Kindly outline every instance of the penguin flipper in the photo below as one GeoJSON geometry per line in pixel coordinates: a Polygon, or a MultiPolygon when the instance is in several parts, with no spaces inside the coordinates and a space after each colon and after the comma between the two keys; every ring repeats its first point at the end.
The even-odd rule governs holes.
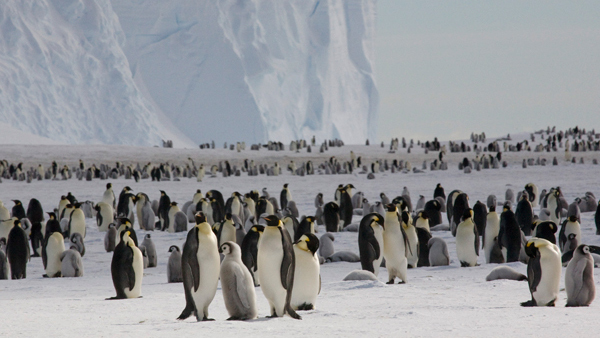
{"type": "Polygon", "coordinates": [[[198,314],[192,294],[192,289],[197,290],[199,286],[199,268],[194,269],[193,267],[199,267],[196,253],[198,248],[197,235],[198,228],[196,226],[188,232],[187,238],[183,248],[182,256],[181,260],[182,264],[182,275],[186,304],[185,308],[177,319],[182,320],[186,319],[194,313],[199,322],[202,318],[198,318],[198,314]]]}
{"type": "Polygon", "coordinates": [[[527,273],[529,286],[531,293],[535,292],[541,280],[542,274],[541,264],[539,254],[535,257],[530,258],[527,269],[527,273]]]}
{"type": "Polygon", "coordinates": [[[473,228],[474,232],[475,240],[474,239],[475,252],[478,257],[479,255],[480,239],[478,233],[477,228],[475,225],[473,228]]]}
{"type": "Polygon", "coordinates": [[[283,288],[289,291],[293,286],[295,263],[293,247],[289,233],[281,228],[280,227],[280,231],[282,236],[282,242],[283,256],[280,271],[280,277],[283,288]],[[291,278],[288,277],[291,273],[291,278]]]}

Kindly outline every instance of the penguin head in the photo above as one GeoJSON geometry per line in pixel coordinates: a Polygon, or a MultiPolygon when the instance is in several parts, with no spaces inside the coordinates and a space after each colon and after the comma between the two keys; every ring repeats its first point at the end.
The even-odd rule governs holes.
{"type": "Polygon", "coordinates": [[[428,218],[427,214],[423,213],[425,212],[420,211],[418,214],[419,219],[420,218],[424,218],[422,219],[428,220],[428,218]]]}
{"type": "Polygon", "coordinates": [[[298,248],[305,251],[310,252],[314,255],[318,249],[319,247],[319,240],[316,235],[315,235],[311,233],[304,233],[306,234],[302,235],[300,239],[294,243],[298,248]]]}
{"type": "Polygon", "coordinates": [[[227,241],[220,246],[220,251],[223,255],[227,256],[230,255],[234,257],[234,258],[238,258],[241,259],[241,250],[239,246],[239,245],[234,242],[231,241],[227,241]]]}
{"type": "Polygon", "coordinates": [[[49,214],[49,219],[51,220],[55,220],[56,218],[56,214],[53,212],[47,212],[48,216],[49,214]]]}
{"type": "Polygon", "coordinates": [[[496,207],[495,205],[491,205],[489,208],[489,212],[494,212],[496,211],[496,207]]]}
{"type": "Polygon", "coordinates": [[[132,226],[131,222],[128,218],[122,217],[120,219],[120,224],[124,225],[129,228],[133,227],[132,226]]]}
{"type": "Polygon", "coordinates": [[[161,196],[162,196],[166,195],[165,191],[161,190],[160,189],[161,196]]]}
{"type": "Polygon", "coordinates": [[[78,203],[74,203],[72,206],[73,208],[78,209],[81,207],[81,203],[77,202],[78,203]]]}
{"type": "Polygon", "coordinates": [[[252,225],[251,231],[261,234],[264,230],[264,226],[260,225],[254,225],[253,227],[252,225]]]}
{"type": "Polygon", "coordinates": [[[576,222],[578,221],[578,217],[576,215],[573,215],[569,216],[568,220],[571,222],[576,222]]]}
{"type": "Polygon", "coordinates": [[[545,247],[551,245],[552,245],[552,243],[545,239],[539,238],[534,237],[527,242],[525,249],[525,251],[528,256],[533,258],[538,256],[539,254],[539,248],[545,247]]]}
{"type": "Polygon", "coordinates": [[[314,222],[315,221],[315,217],[313,216],[309,216],[305,217],[306,220],[309,224],[314,222]]]}
{"type": "Polygon", "coordinates": [[[21,223],[20,220],[19,220],[15,218],[14,221],[14,227],[21,227],[21,223]]]}
{"type": "Polygon", "coordinates": [[[471,219],[473,215],[473,210],[471,208],[467,208],[463,213],[462,218],[463,222],[464,221],[468,219],[471,219]]]}
{"type": "Polygon", "coordinates": [[[575,239],[577,235],[574,233],[572,233],[568,235],[568,240],[572,241],[573,240],[575,239]]]}
{"type": "Polygon", "coordinates": [[[345,186],[346,190],[353,189],[355,189],[355,185],[354,187],[353,184],[348,184],[345,186]]]}
{"type": "Polygon", "coordinates": [[[201,211],[200,211],[195,214],[195,220],[196,224],[200,224],[206,222],[206,218],[205,214],[201,211]]]}
{"type": "Polygon", "coordinates": [[[232,220],[232,214],[230,213],[226,213],[225,218],[225,220],[230,221],[232,220]]]}
{"type": "Polygon", "coordinates": [[[171,245],[169,248],[168,252],[172,252],[176,251],[178,252],[180,251],[179,247],[175,245],[171,245]]]}
{"type": "Polygon", "coordinates": [[[503,205],[503,212],[510,211],[511,209],[511,205],[510,201],[506,201],[503,205]]]}
{"type": "Polygon", "coordinates": [[[590,250],[589,246],[585,245],[586,244],[582,244],[578,246],[575,251],[580,254],[585,255],[586,255],[590,254],[590,250]]]}
{"type": "Polygon", "coordinates": [[[117,226],[113,223],[110,223],[108,226],[109,229],[113,229],[117,226]]]}
{"type": "Polygon", "coordinates": [[[288,183],[286,183],[283,185],[284,189],[287,189],[288,187],[288,183]]]}
{"type": "Polygon", "coordinates": [[[278,217],[274,215],[269,215],[265,217],[262,218],[266,221],[266,225],[269,226],[276,227],[280,225],[280,221],[278,217]]]}
{"type": "Polygon", "coordinates": [[[173,201],[169,204],[172,206],[176,206],[179,204],[177,202],[173,201]]]}
{"type": "Polygon", "coordinates": [[[384,192],[381,192],[380,194],[380,198],[382,198],[382,199],[386,196],[384,192]]]}
{"type": "Polygon", "coordinates": [[[386,211],[389,212],[396,212],[397,208],[395,204],[390,203],[385,206],[386,207],[386,211]]]}
{"type": "Polygon", "coordinates": [[[371,226],[375,226],[375,224],[377,224],[381,225],[381,227],[385,229],[384,222],[384,218],[380,215],[378,213],[374,213],[373,219],[371,225],[371,226]]]}
{"type": "Polygon", "coordinates": [[[11,200],[14,202],[15,206],[18,206],[22,204],[21,201],[17,200],[11,200]]]}
{"type": "Polygon", "coordinates": [[[107,190],[112,188],[112,183],[107,183],[106,188],[107,190]]]}

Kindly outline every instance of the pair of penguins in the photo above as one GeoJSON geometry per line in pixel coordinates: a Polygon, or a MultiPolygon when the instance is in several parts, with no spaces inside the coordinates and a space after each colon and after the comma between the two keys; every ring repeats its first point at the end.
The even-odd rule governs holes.
{"type": "MultiPolygon", "coordinates": [[[[221,264],[217,238],[201,211],[195,215],[196,226],[188,232],[181,258],[181,263],[186,305],[178,319],[183,320],[193,315],[200,321],[208,321],[208,308],[215,295],[220,277],[226,307],[230,316],[229,320],[242,320],[257,318],[256,299],[252,275],[242,262],[240,246],[233,242],[226,242],[221,245],[221,252],[226,256],[221,264]]],[[[316,255],[319,245],[319,239],[312,233],[304,234],[293,247],[291,237],[277,216],[270,215],[264,218],[267,224],[258,244],[258,260],[261,288],[271,307],[271,317],[280,317],[287,314],[296,319],[302,319],[293,309],[306,310],[313,309],[316,297],[320,291],[319,261],[316,255]],[[300,272],[299,276],[295,276],[296,269],[300,272]],[[294,292],[294,281],[297,286],[294,292]]],[[[143,274],[143,261],[142,254],[131,237],[131,230],[126,229],[120,233],[121,239],[114,252],[111,267],[113,282],[117,295],[108,299],[138,298],[141,294],[141,282],[143,274]]]]}

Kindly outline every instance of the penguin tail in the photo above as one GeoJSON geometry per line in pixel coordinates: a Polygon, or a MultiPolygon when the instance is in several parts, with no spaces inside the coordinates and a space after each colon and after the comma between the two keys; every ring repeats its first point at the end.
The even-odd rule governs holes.
{"type": "Polygon", "coordinates": [[[297,311],[293,310],[293,309],[289,303],[285,305],[285,312],[293,318],[298,320],[302,320],[302,317],[295,312],[297,311]]]}

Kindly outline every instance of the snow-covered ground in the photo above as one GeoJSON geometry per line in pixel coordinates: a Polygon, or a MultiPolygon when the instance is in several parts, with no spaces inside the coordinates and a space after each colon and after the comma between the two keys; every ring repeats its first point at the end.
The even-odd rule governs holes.
{"type": "MultiPolygon", "coordinates": [[[[480,337],[485,336],[573,336],[595,332],[599,303],[594,301],[589,308],[565,308],[564,275],[561,282],[561,290],[556,308],[523,308],[518,304],[531,298],[526,282],[506,281],[485,282],[485,277],[496,265],[487,265],[480,255],[478,267],[461,268],[456,258],[455,241],[449,232],[433,232],[433,236],[442,237],[448,244],[452,261],[449,267],[427,267],[408,270],[408,284],[385,285],[387,271],[383,268],[379,275],[380,282],[343,282],[343,276],[360,267],[360,263],[327,263],[321,266],[322,288],[314,311],[302,312],[303,321],[287,318],[265,319],[270,310],[261,290],[257,288],[259,319],[245,322],[229,322],[220,287],[209,309],[210,316],[217,321],[197,323],[193,318],[182,322],[175,320],[185,305],[183,284],[167,284],[166,266],[169,245],[183,246],[186,233],[152,232],[158,255],[158,267],[145,270],[142,291],[143,298],[113,301],[104,300],[115,295],[110,274],[111,254],[104,251],[103,242],[104,234],[97,231],[94,219],[87,219],[86,253],[83,259],[85,273],[82,278],[43,278],[42,258],[32,258],[28,265],[27,280],[0,280],[0,315],[3,331],[30,336],[182,336],[196,334],[207,336],[288,336],[292,335],[381,336],[401,335],[414,336],[480,337]]],[[[227,197],[234,191],[245,192],[266,187],[272,195],[278,196],[283,184],[288,183],[301,215],[314,214],[314,196],[322,191],[325,202],[333,200],[336,185],[351,183],[372,202],[378,200],[380,191],[392,198],[400,194],[404,186],[409,187],[414,205],[420,194],[432,199],[434,186],[440,182],[447,193],[458,188],[469,194],[471,205],[493,193],[503,202],[507,187],[519,192],[529,181],[537,184],[541,190],[560,185],[569,203],[589,190],[600,196],[599,166],[591,164],[593,158],[600,158],[600,152],[574,153],[577,157],[585,154],[586,164],[565,163],[563,153],[521,153],[503,153],[509,164],[508,168],[484,170],[467,174],[457,168],[457,163],[465,156],[472,158],[474,154],[448,154],[449,171],[426,171],[420,174],[379,173],[373,181],[360,174],[336,175],[292,176],[285,169],[282,176],[228,177],[206,178],[200,183],[193,179],[157,182],[119,179],[111,180],[116,194],[127,184],[136,192],[145,192],[153,199],[158,199],[160,190],[165,190],[173,200],[183,203],[191,199],[196,190],[218,189],[227,197]],[[521,167],[522,158],[547,158],[550,162],[547,166],[521,167]],[[550,165],[554,155],[559,159],[559,166],[550,165]]],[[[351,149],[367,163],[373,158],[408,159],[417,167],[436,158],[437,153],[424,154],[420,149],[408,154],[387,154],[387,148],[358,146],[335,147],[321,155],[316,148],[311,153],[231,151],[96,146],[26,145],[4,145],[2,156],[11,162],[23,161],[26,168],[42,163],[47,168],[51,160],[74,165],[81,157],[88,165],[121,161],[126,164],[166,161],[185,163],[190,156],[198,163],[212,164],[224,158],[239,166],[244,158],[253,158],[259,163],[279,162],[284,168],[290,160],[321,162],[332,156],[348,161],[351,149]]],[[[107,181],[95,180],[89,182],[72,179],[67,181],[34,181],[30,184],[5,179],[0,185],[0,198],[9,209],[13,206],[11,199],[20,199],[26,206],[31,198],[39,198],[46,212],[57,207],[61,195],[71,192],[81,201],[100,201],[107,181]]],[[[357,233],[335,233],[335,251],[348,250],[358,254],[357,233]]],[[[600,245],[600,237],[596,236],[592,212],[582,214],[583,243],[600,245]]],[[[519,272],[526,274],[526,265],[519,263],[510,263],[519,272]]],[[[143,238],[144,231],[138,230],[138,238],[143,238]]],[[[325,232],[320,226],[318,236],[325,232]]]]}

